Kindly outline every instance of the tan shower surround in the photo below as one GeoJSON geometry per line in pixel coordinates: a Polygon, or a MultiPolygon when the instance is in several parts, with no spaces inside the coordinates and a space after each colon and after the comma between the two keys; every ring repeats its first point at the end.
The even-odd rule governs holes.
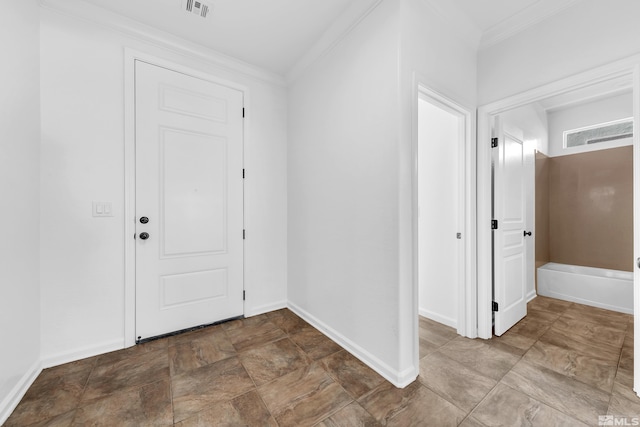
{"type": "MultiPolygon", "coordinates": [[[[633,270],[633,159],[631,146],[550,158],[536,157],[536,185],[544,186],[544,172],[548,168],[548,251],[549,261],[558,263],[629,271],[633,270]],[[543,176],[538,177],[539,170],[543,176]]],[[[536,264],[545,260],[544,201],[539,201],[538,197],[544,197],[544,187],[540,188],[540,196],[536,189],[536,264]]]]}

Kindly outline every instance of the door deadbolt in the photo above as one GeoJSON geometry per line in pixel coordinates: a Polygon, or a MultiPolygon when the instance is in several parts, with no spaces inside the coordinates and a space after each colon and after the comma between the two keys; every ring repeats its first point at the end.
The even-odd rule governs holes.
{"type": "Polygon", "coordinates": [[[142,216],[144,217],[141,217],[139,221],[143,224],[147,224],[149,221],[148,217],[142,216]]]}
{"type": "Polygon", "coordinates": [[[150,237],[149,233],[145,232],[142,233],[141,232],[139,236],[141,240],[146,240],[150,237]]]}

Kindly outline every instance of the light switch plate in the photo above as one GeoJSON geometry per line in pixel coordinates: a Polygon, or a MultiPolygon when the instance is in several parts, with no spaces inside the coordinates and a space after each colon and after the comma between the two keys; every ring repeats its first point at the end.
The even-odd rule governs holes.
{"type": "Polygon", "coordinates": [[[99,202],[93,201],[93,207],[92,211],[93,213],[93,217],[113,217],[113,213],[112,202],[99,202]]]}

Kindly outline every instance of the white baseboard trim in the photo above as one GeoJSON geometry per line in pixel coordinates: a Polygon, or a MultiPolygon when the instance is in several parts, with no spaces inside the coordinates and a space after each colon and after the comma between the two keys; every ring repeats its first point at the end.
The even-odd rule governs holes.
{"type": "Polygon", "coordinates": [[[288,308],[328,337],[338,344],[343,348],[375,371],[398,388],[404,388],[413,382],[417,378],[419,371],[419,367],[412,367],[400,372],[392,368],[364,349],[309,313],[292,303],[288,301],[288,308]]]}
{"type": "Polygon", "coordinates": [[[536,291],[534,290],[530,292],[529,292],[526,297],[527,303],[531,301],[532,300],[537,297],[536,291]]]}
{"type": "Polygon", "coordinates": [[[287,307],[287,301],[283,300],[275,303],[267,304],[260,306],[247,308],[245,313],[245,317],[250,317],[270,312],[282,309],[287,307]]]}
{"type": "Polygon", "coordinates": [[[0,425],[3,425],[18,405],[30,387],[42,371],[42,365],[40,361],[37,361],[20,379],[10,392],[0,403],[0,425]]]}
{"type": "Polygon", "coordinates": [[[43,357],[42,362],[42,367],[47,368],[56,366],[94,356],[118,350],[124,349],[125,347],[123,339],[119,339],[97,345],[76,349],[68,352],[60,353],[43,357]]]}
{"type": "Polygon", "coordinates": [[[419,308],[419,315],[445,325],[453,328],[457,330],[458,324],[457,319],[455,319],[443,316],[426,309],[419,308]]]}

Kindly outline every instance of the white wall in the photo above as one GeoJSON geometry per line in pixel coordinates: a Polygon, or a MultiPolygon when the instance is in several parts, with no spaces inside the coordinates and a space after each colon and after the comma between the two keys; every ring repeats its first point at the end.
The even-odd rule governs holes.
{"type": "Polygon", "coordinates": [[[457,38],[454,29],[421,0],[385,0],[352,32],[297,79],[290,88],[289,169],[289,300],[292,308],[327,332],[397,385],[405,385],[416,377],[418,370],[417,330],[418,296],[414,287],[413,182],[415,167],[412,144],[417,92],[413,83],[414,72],[422,76],[425,84],[473,108],[475,104],[475,47],[457,38]]]}
{"type": "Polygon", "coordinates": [[[554,111],[548,114],[549,132],[549,156],[552,157],[621,146],[632,144],[632,138],[606,142],[593,145],[589,145],[564,149],[563,144],[563,132],[588,126],[596,125],[616,120],[631,118],[633,114],[633,94],[629,93],[604,98],[594,101],[554,111]]]}
{"type": "Polygon", "coordinates": [[[478,55],[478,98],[481,105],[585,71],[640,52],[640,26],[637,21],[640,14],[640,2],[633,0],[584,0],[545,21],[540,23],[497,44],[481,50],[478,55]]]}
{"type": "Polygon", "coordinates": [[[461,179],[460,174],[464,168],[464,163],[460,164],[460,152],[458,148],[460,141],[464,141],[464,118],[426,100],[419,98],[418,115],[418,193],[419,215],[418,225],[419,237],[418,254],[419,272],[419,314],[423,316],[454,328],[458,327],[458,294],[460,275],[460,252],[462,241],[456,238],[456,233],[461,232],[462,222],[459,218],[461,213],[460,192],[461,179]]]}
{"type": "Polygon", "coordinates": [[[0,341],[2,348],[0,355],[0,425],[4,422],[17,403],[35,375],[39,373],[40,347],[40,304],[38,276],[39,260],[39,169],[40,147],[38,2],[34,0],[23,0],[16,2],[5,2],[0,13],[0,50],[2,54],[2,65],[0,69],[0,205],[0,259],[0,341]]]}
{"type": "Polygon", "coordinates": [[[289,230],[289,277],[288,299],[291,307],[396,383],[399,379],[398,232],[397,188],[398,184],[398,122],[397,99],[399,31],[398,1],[384,1],[351,33],[291,85],[289,96],[289,230]]]}
{"type": "MultiPolygon", "coordinates": [[[[128,47],[244,85],[249,89],[250,102],[247,113],[250,128],[245,140],[245,165],[248,171],[245,186],[247,239],[245,246],[245,288],[248,294],[245,310],[247,316],[286,305],[286,91],[282,86],[269,83],[164,47],[163,43],[147,43],[86,20],[80,20],[46,9],[42,11],[41,46],[42,86],[42,123],[41,220],[42,344],[44,364],[49,365],[121,347],[125,344],[124,330],[125,307],[124,288],[124,48],[128,47]],[[112,201],[115,216],[111,218],[93,218],[91,214],[92,201],[112,201]]],[[[166,37],[175,44],[182,42],[166,37]]]]}
{"type": "MultiPolygon", "coordinates": [[[[400,311],[401,331],[410,335],[403,335],[403,362],[406,366],[418,365],[418,349],[409,347],[417,335],[417,315],[418,296],[414,284],[418,266],[414,263],[416,246],[413,203],[416,161],[412,145],[417,132],[417,84],[421,85],[447,98],[469,113],[469,144],[466,148],[467,162],[465,166],[467,191],[475,191],[475,161],[470,156],[475,144],[476,72],[477,40],[467,34],[468,24],[462,19],[462,15],[455,15],[451,17],[429,0],[403,0],[401,4],[401,28],[400,101],[401,120],[400,124],[398,206],[400,218],[399,231],[399,253],[400,311]]],[[[467,268],[463,280],[475,289],[475,253],[471,252],[475,245],[475,236],[471,227],[473,219],[470,214],[466,219],[462,243],[466,247],[464,263],[467,268]]],[[[458,330],[465,334],[475,335],[475,316],[468,316],[463,325],[458,324],[458,330]]],[[[461,299],[465,312],[475,307],[475,295],[467,294],[461,299]]],[[[464,210],[473,210],[470,200],[475,201],[475,195],[470,193],[464,210]]]]}

